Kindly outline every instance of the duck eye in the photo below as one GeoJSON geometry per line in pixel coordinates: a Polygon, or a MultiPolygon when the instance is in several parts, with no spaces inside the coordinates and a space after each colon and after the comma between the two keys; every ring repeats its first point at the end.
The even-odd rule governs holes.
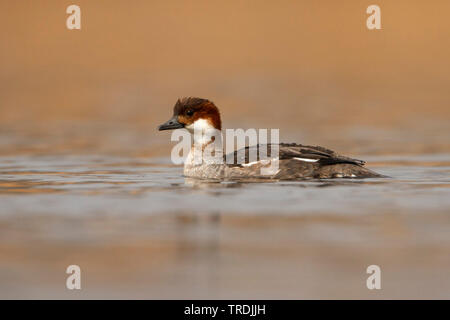
{"type": "Polygon", "coordinates": [[[186,113],[187,116],[192,116],[194,113],[194,111],[192,110],[187,110],[186,113]]]}

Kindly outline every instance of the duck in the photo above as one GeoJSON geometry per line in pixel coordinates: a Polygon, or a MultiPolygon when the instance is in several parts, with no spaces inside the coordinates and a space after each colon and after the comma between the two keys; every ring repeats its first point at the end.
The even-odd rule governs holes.
{"type": "Polygon", "coordinates": [[[295,143],[264,143],[245,146],[227,154],[223,155],[221,135],[222,131],[221,115],[217,106],[211,100],[195,97],[186,97],[177,100],[173,108],[173,114],[170,119],[158,127],[158,131],[182,129],[187,130],[193,139],[193,143],[187,156],[184,161],[184,176],[190,178],[218,180],[284,180],[332,179],[341,178],[353,179],[374,178],[382,178],[387,177],[365,167],[365,161],[344,156],[324,147],[299,144],[295,143]],[[212,144],[219,145],[213,150],[216,155],[212,161],[203,156],[202,152],[195,154],[195,149],[203,151],[212,144]],[[212,135],[204,135],[209,130],[220,133],[212,135]],[[200,130],[201,134],[197,134],[195,130],[200,130]],[[251,156],[256,153],[256,159],[251,156]],[[198,154],[201,154],[199,162],[198,154]]]}

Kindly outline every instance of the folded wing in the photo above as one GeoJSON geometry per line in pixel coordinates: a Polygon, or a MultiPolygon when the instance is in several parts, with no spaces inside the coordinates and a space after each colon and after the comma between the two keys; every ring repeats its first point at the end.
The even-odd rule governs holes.
{"type": "MultiPolygon", "coordinates": [[[[279,153],[279,160],[293,159],[296,158],[318,163],[323,165],[327,165],[345,163],[353,164],[363,166],[366,162],[356,159],[342,156],[331,150],[318,146],[310,146],[293,143],[281,143],[278,145],[279,153]]],[[[260,157],[260,150],[269,157],[275,158],[277,156],[272,157],[271,153],[272,145],[270,144],[250,146],[248,146],[225,156],[225,160],[230,165],[239,165],[261,160],[260,157]]]]}

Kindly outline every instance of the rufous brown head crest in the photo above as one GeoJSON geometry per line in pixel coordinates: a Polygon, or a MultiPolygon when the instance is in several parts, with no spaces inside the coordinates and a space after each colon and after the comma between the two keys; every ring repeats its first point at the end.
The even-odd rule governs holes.
{"type": "Polygon", "coordinates": [[[173,110],[173,117],[165,123],[159,126],[159,130],[168,130],[180,128],[183,128],[192,124],[196,121],[201,119],[209,122],[211,126],[218,130],[221,130],[221,121],[219,109],[214,104],[214,103],[206,99],[191,97],[185,97],[187,98],[178,99],[173,110]]]}

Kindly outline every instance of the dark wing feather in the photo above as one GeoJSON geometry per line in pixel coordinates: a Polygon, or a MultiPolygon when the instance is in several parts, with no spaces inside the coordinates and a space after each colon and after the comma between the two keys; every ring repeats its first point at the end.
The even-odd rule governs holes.
{"type": "MultiPolygon", "coordinates": [[[[310,146],[292,143],[279,143],[279,159],[282,160],[296,158],[300,158],[318,160],[318,163],[325,165],[344,163],[356,164],[361,166],[365,164],[364,161],[343,156],[342,156],[331,150],[318,146],[310,146]]],[[[271,150],[271,144],[266,145],[261,145],[246,147],[238,150],[233,153],[226,155],[227,163],[233,165],[237,165],[259,160],[259,149],[262,148],[267,151],[267,155],[270,156],[271,150]],[[256,155],[256,159],[249,159],[249,154],[256,155]]]]}
{"type": "MultiPolygon", "coordinates": [[[[245,147],[226,155],[224,155],[224,161],[228,164],[234,166],[247,163],[254,161],[258,161],[260,160],[259,153],[259,149],[262,147],[267,147],[267,145],[255,145],[248,147],[250,146],[245,147]],[[256,157],[256,159],[252,158],[253,159],[249,159],[250,155],[251,154],[256,157]]],[[[267,152],[270,157],[270,147],[269,147],[267,152]]]]}
{"type": "Polygon", "coordinates": [[[310,146],[297,144],[293,143],[289,144],[285,143],[280,143],[280,159],[286,159],[298,157],[301,158],[314,159],[318,159],[320,164],[327,164],[348,163],[360,165],[364,165],[365,161],[347,157],[340,155],[333,151],[319,146],[310,146]]]}

